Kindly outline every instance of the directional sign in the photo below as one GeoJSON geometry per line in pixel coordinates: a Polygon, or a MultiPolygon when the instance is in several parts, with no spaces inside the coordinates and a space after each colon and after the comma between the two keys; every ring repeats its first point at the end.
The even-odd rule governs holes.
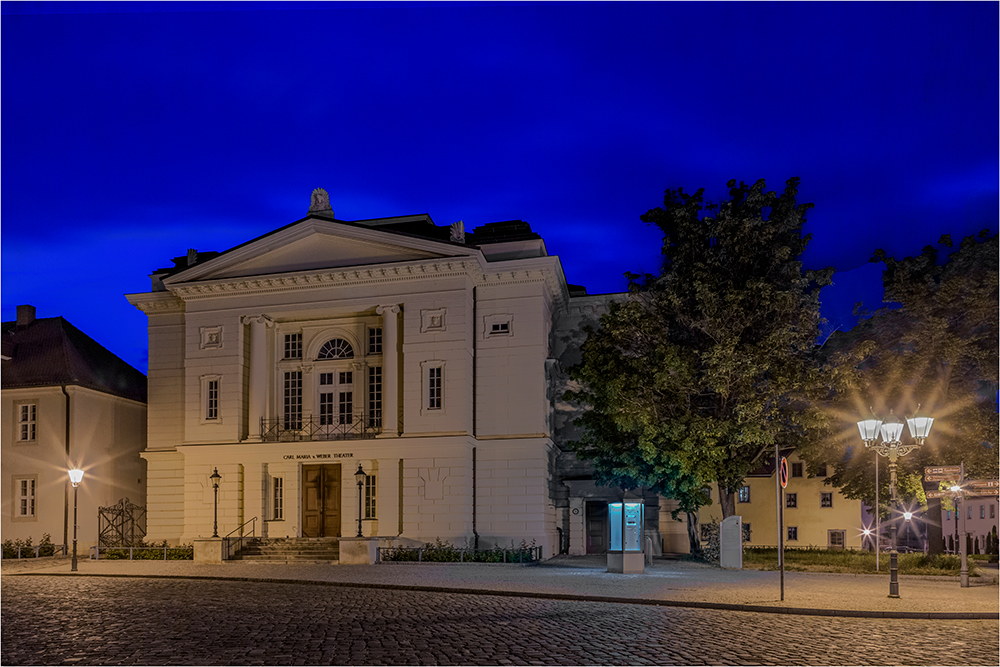
{"type": "Polygon", "coordinates": [[[959,476],[958,474],[953,475],[949,474],[925,474],[924,480],[928,482],[941,481],[957,481],[959,476]]]}
{"type": "Polygon", "coordinates": [[[781,457],[779,470],[781,486],[782,488],[786,488],[788,481],[788,465],[786,457],[781,457]]]}
{"type": "Polygon", "coordinates": [[[927,498],[941,498],[950,497],[954,494],[950,491],[926,491],[925,494],[927,498]]]}
{"type": "Polygon", "coordinates": [[[982,496],[1000,496],[1000,488],[986,489],[988,488],[975,488],[966,491],[965,495],[969,497],[982,496]]]}
{"type": "Polygon", "coordinates": [[[965,486],[977,488],[1000,488],[1000,480],[970,480],[965,482],[965,486]]]}
{"type": "Polygon", "coordinates": [[[941,474],[957,476],[961,474],[961,466],[951,465],[953,466],[947,466],[925,467],[925,475],[941,474]]]}

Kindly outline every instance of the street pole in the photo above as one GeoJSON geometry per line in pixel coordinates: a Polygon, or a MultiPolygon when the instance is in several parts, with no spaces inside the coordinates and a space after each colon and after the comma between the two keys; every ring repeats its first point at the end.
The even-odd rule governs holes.
{"type": "Polygon", "coordinates": [[[775,452],[774,456],[775,470],[776,498],[776,519],[778,543],[778,560],[780,575],[780,600],[784,601],[784,573],[783,550],[783,514],[782,510],[783,500],[783,491],[780,481],[780,460],[779,456],[778,445],[775,443],[775,452]]]}
{"type": "MultiPolygon", "coordinates": [[[[960,587],[965,588],[969,587],[969,582],[967,556],[967,544],[968,538],[966,518],[968,513],[966,495],[964,487],[965,482],[964,463],[962,461],[960,471],[960,484],[963,488],[959,491],[962,500],[961,507],[962,535],[961,533],[961,559],[960,582],[960,587]]],[[[958,518],[956,515],[956,527],[958,524],[958,518]]]]}
{"type": "MultiPolygon", "coordinates": [[[[890,524],[890,538],[891,542],[890,553],[890,589],[888,597],[893,598],[899,598],[898,577],[897,527],[897,522],[894,518],[890,524]]],[[[889,459],[890,481],[890,493],[891,499],[890,503],[891,513],[896,510],[896,465],[897,458],[896,449],[894,448],[890,450],[889,459]]]]}
{"type": "Polygon", "coordinates": [[[74,526],[73,537],[73,547],[72,554],[71,571],[75,572],[78,571],[77,544],[77,529],[78,489],[78,485],[74,485],[74,509],[73,522],[74,526]]]}
{"type": "Polygon", "coordinates": [[[876,526],[875,541],[876,563],[876,571],[879,572],[880,544],[880,517],[879,494],[879,454],[875,450],[875,520],[876,526]]]}

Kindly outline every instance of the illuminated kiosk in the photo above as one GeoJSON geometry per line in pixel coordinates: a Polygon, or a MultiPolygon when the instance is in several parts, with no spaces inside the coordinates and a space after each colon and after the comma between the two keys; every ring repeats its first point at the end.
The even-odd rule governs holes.
{"type": "Polygon", "coordinates": [[[644,573],[643,531],[644,513],[642,502],[609,503],[610,547],[608,553],[608,572],[619,573],[644,573]]]}

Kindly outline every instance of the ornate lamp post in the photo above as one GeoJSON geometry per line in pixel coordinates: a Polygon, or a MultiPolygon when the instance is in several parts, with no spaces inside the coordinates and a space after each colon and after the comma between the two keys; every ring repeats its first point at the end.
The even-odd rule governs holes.
{"type": "Polygon", "coordinates": [[[214,493],[214,510],[213,533],[213,537],[215,538],[219,537],[217,529],[218,499],[218,494],[219,484],[222,478],[216,467],[211,477],[214,493]]]}
{"type": "Polygon", "coordinates": [[[362,505],[363,499],[362,495],[366,474],[361,465],[360,462],[358,468],[354,476],[356,478],[358,489],[358,530],[357,537],[359,538],[363,537],[362,528],[362,505]]]}
{"type": "MultiPolygon", "coordinates": [[[[934,419],[929,417],[912,417],[907,420],[910,434],[914,442],[905,444],[901,443],[903,423],[890,412],[890,416],[880,423],[878,419],[870,419],[857,422],[866,447],[874,449],[876,453],[889,459],[891,508],[896,509],[896,468],[898,458],[907,454],[922,445],[929,434],[934,419]],[[877,431],[881,432],[882,442],[877,442],[876,437],[877,431]]],[[[897,521],[890,523],[890,581],[889,598],[899,598],[898,584],[897,521]]],[[[878,516],[878,507],[875,514],[878,516]]]]}
{"type": "Polygon", "coordinates": [[[69,476],[74,490],[74,513],[73,518],[74,522],[72,555],[71,568],[72,572],[78,571],[77,546],[77,529],[78,487],[82,480],[84,475],[84,471],[79,469],[73,469],[68,471],[69,476]]]}

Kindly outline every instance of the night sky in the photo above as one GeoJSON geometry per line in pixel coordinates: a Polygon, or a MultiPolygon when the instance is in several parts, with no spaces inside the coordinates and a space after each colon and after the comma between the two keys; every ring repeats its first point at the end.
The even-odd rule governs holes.
{"type": "Polygon", "coordinates": [[[665,188],[705,189],[719,200],[729,179],[766,182],[780,192],[789,176],[801,176],[799,201],[815,203],[805,230],[814,236],[805,256],[807,268],[836,267],[835,284],[821,294],[829,328],[850,328],[853,302],[881,305],[880,266],[866,263],[877,247],[902,258],[950,233],[956,239],[998,225],[998,3],[319,4],[168,4],[3,2],[2,10],[2,320],[14,320],[16,304],[32,303],[41,317],[63,316],[137,368],[146,371],[146,319],[122,295],[149,290],[148,274],[191,248],[221,251],[305,216],[313,187],[326,188],[337,218],[348,220],[427,213],[441,226],[462,219],[467,229],[492,221],[523,219],[544,237],[549,253],[561,256],[567,279],[595,293],[623,291],[625,271],[657,271],[660,236],[638,216],[661,203],[665,188]]]}

